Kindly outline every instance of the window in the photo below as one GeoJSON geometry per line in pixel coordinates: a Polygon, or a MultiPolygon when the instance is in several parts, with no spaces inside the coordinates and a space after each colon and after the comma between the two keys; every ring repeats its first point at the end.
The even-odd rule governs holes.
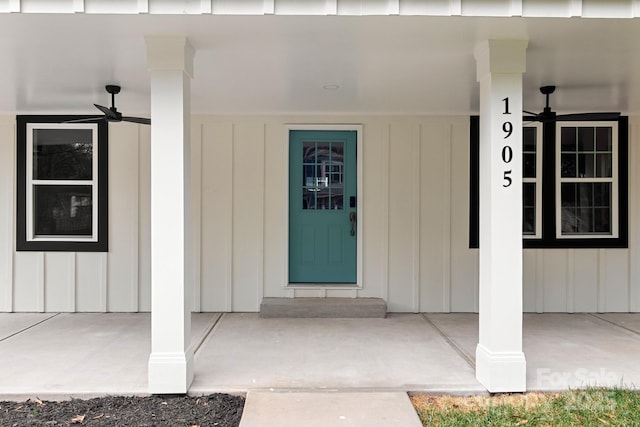
{"type": "Polygon", "coordinates": [[[96,123],[64,123],[79,117],[59,116],[18,116],[17,161],[17,231],[16,242],[17,250],[52,251],[107,251],[108,210],[107,179],[107,124],[103,121],[96,123]]]}
{"type": "Polygon", "coordinates": [[[617,123],[568,123],[558,123],[556,140],[561,141],[556,146],[557,153],[556,182],[556,216],[561,219],[557,222],[556,238],[592,238],[596,236],[603,238],[614,238],[618,236],[617,203],[618,188],[617,159],[614,155],[617,151],[617,123]]]}
{"type": "MultiPolygon", "coordinates": [[[[590,122],[550,122],[525,125],[523,131],[523,248],[625,248],[629,245],[627,240],[628,202],[627,163],[628,121],[625,116],[616,121],[590,122]]],[[[479,117],[471,117],[470,169],[471,173],[470,216],[470,247],[477,248],[479,237],[479,117]]]]}
{"type": "Polygon", "coordinates": [[[542,125],[538,123],[524,126],[523,131],[523,230],[523,238],[541,238],[542,190],[542,125]]]}

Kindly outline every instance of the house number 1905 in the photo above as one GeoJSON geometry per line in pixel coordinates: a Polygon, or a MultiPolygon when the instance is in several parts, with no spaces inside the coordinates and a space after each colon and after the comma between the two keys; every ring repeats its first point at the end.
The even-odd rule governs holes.
{"type": "MultiPolygon", "coordinates": [[[[513,152],[512,148],[509,144],[510,141],[506,141],[506,144],[503,148],[501,153],[502,161],[507,165],[512,161],[513,157],[513,152]]],[[[508,140],[512,136],[513,130],[513,124],[509,121],[504,121],[502,125],[502,129],[505,135],[503,139],[508,140]]],[[[511,174],[513,169],[505,169],[503,172],[503,180],[504,178],[503,186],[504,188],[511,186],[512,182],[511,174]]],[[[504,103],[504,110],[503,115],[510,115],[509,106],[509,98],[507,97],[502,100],[504,103]]]]}

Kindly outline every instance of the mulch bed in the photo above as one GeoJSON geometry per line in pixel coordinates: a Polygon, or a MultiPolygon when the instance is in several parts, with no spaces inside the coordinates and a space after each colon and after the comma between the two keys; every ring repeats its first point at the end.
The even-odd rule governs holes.
{"type": "Polygon", "coordinates": [[[245,401],[244,397],[224,394],[213,394],[206,396],[195,397],[183,396],[163,396],[131,397],[113,396],[83,400],[76,399],[65,401],[54,402],[37,399],[24,402],[0,401],[0,427],[21,426],[136,426],[158,426],[185,427],[200,426],[237,427],[239,425],[245,401]]]}

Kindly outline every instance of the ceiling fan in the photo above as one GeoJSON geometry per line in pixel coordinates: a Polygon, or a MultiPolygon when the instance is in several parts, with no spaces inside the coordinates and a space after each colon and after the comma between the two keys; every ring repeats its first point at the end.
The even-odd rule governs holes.
{"type": "Polygon", "coordinates": [[[97,117],[82,119],[67,121],[67,123],[94,122],[94,121],[105,120],[108,122],[122,122],[122,121],[148,125],[151,125],[151,120],[147,118],[134,117],[124,116],[119,112],[115,106],[115,95],[121,92],[121,87],[117,85],[106,85],[105,88],[108,93],[111,94],[111,108],[96,104],[93,105],[103,113],[104,113],[104,117],[97,117]]]}
{"type": "Polygon", "coordinates": [[[536,121],[544,123],[558,121],[580,121],[615,120],[619,118],[621,114],[620,112],[595,112],[585,113],[563,114],[557,114],[550,109],[549,102],[550,95],[554,93],[556,86],[542,86],[539,91],[546,96],[546,106],[541,113],[535,113],[524,110],[523,113],[530,115],[524,117],[524,121],[536,121]]]}

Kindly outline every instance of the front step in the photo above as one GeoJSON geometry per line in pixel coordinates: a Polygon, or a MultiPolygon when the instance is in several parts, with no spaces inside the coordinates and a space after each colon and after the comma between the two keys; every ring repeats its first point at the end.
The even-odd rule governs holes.
{"type": "Polygon", "coordinates": [[[261,318],[386,318],[387,306],[383,299],[379,298],[264,298],[261,305],[260,314],[261,318]]]}

